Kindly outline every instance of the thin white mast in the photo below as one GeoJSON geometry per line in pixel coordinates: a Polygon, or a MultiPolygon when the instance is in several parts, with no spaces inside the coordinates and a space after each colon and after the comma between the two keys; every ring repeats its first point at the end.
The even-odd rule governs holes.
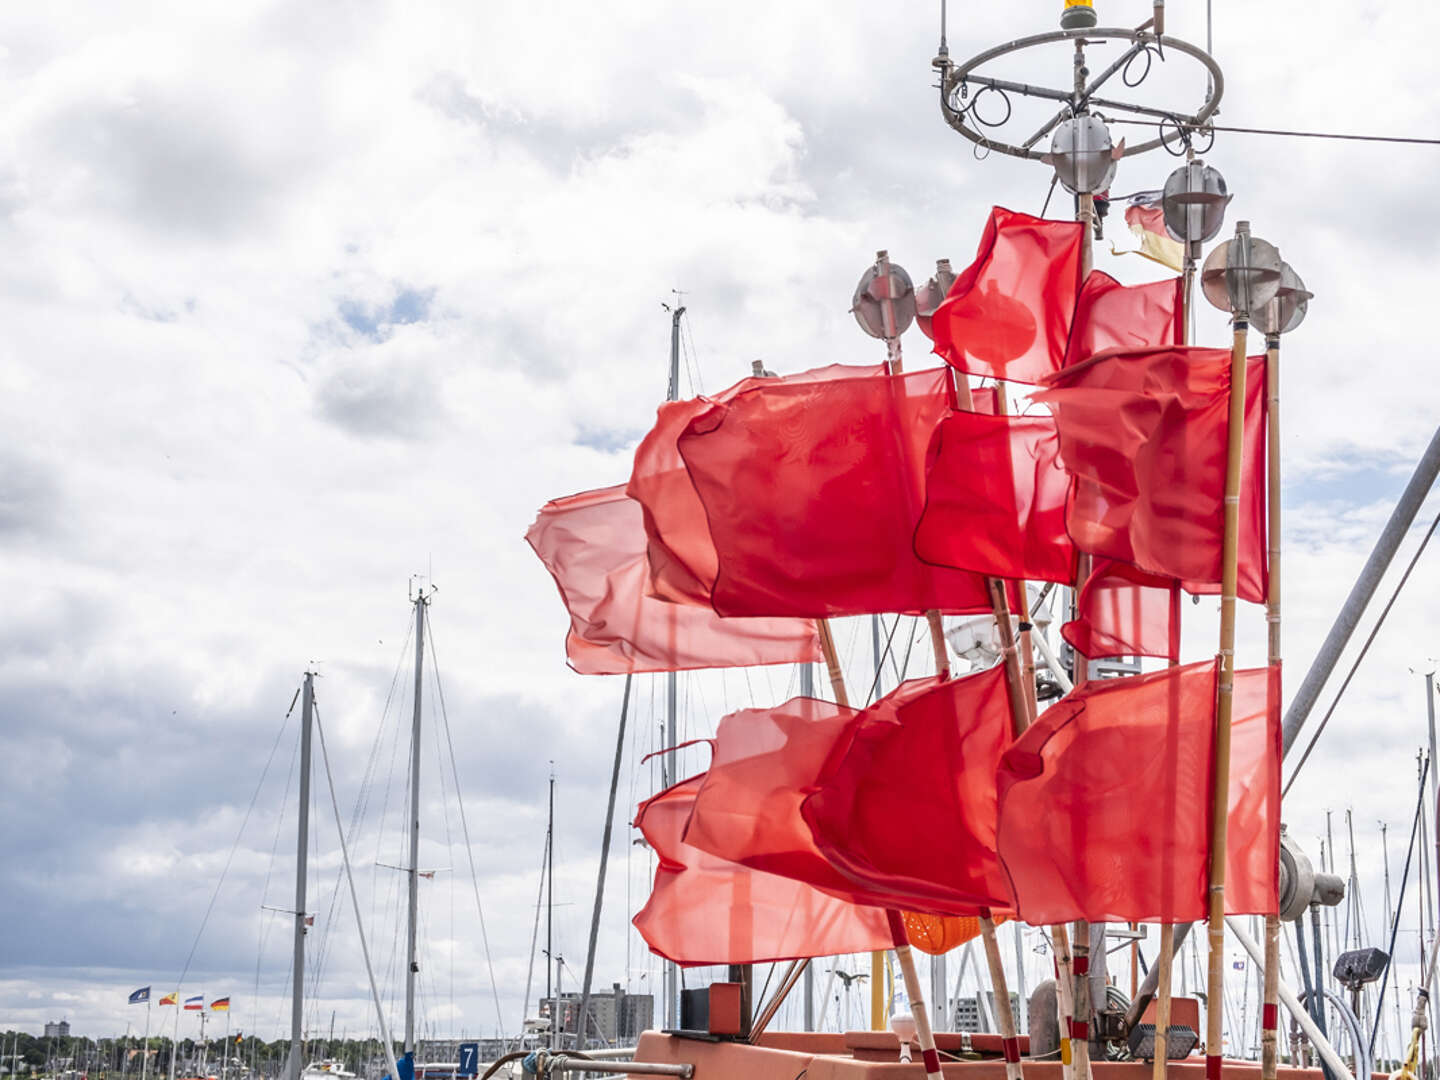
{"type": "Polygon", "coordinates": [[[291,1030],[291,1043],[286,1069],[287,1080],[299,1080],[302,1068],[304,949],[305,933],[311,767],[311,744],[313,720],[313,673],[305,672],[302,692],[301,743],[298,812],[293,971],[291,1030]]]}
{"type": "MultiPolygon", "coordinates": [[[[678,966],[667,959],[663,967],[663,1028],[677,1030],[680,1026],[678,1003],[678,966]]],[[[671,310],[671,335],[669,378],[666,401],[679,401],[679,361],[680,321],[686,310],[683,304],[677,303],[671,310]]],[[[678,677],[675,671],[666,674],[666,751],[678,744],[678,677]]],[[[671,755],[667,753],[661,756],[662,787],[668,788],[675,778],[671,764],[671,755]]]]}
{"type": "Polygon", "coordinates": [[[416,643],[411,746],[410,804],[410,837],[408,869],[407,955],[404,1053],[414,1056],[415,1048],[415,1004],[417,972],[418,866],[420,831],[419,804],[419,786],[421,743],[422,681],[424,642],[424,614],[428,600],[422,587],[414,598],[416,643]]]}

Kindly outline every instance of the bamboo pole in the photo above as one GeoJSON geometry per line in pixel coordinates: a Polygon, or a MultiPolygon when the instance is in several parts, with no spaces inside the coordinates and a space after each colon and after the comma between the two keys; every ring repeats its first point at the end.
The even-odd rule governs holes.
{"type": "Polygon", "coordinates": [[[1061,1034],[1060,1047],[1062,1070],[1062,1080],[1072,1080],[1073,1074],[1072,1047],[1069,1036],[1074,1013],[1073,994],[1073,968],[1067,929],[1063,923],[1050,928],[1054,960],[1057,989],[1057,1007],[1061,1034]]]}
{"type": "MultiPolygon", "coordinates": [[[[901,912],[886,908],[886,915],[906,986],[916,1027],[916,1035],[921,1049],[927,1080],[942,1080],[939,1059],[924,997],[924,989],[912,958],[901,912]]],[[[818,619],[817,626],[823,653],[837,702],[848,706],[848,698],[828,619],[818,619]]],[[[872,1027],[876,1030],[884,1030],[883,972],[884,952],[873,952],[872,957],[872,1027]]]]}
{"type": "MultiPolygon", "coordinates": [[[[1268,592],[1267,596],[1268,662],[1273,669],[1281,666],[1281,504],[1279,384],[1280,336],[1277,332],[1266,336],[1267,426],[1267,464],[1268,592]]],[[[1276,1080],[1278,1068],[1278,1019],[1280,924],[1278,914],[1266,914],[1265,919],[1261,1050],[1262,1080],[1276,1080]]]]}
{"type": "MultiPolygon", "coordinates": [[[[1212,776],[1211,845],[1209,882],[1207,1028],[1206,1040],[1207,1080],[1220,1080],[1223,1038],[1224,946],[1225,887],[1232,708],[1233,701],[1238,520],[1246,382],[1246,340],[1249,312],[1234,312],[1229,397],[1227,467],[1225,480],[1220,643],[1212,776]]],[[[1248,222],[1236,226],[1242,235],[1248,236],[1248,222]]]]}

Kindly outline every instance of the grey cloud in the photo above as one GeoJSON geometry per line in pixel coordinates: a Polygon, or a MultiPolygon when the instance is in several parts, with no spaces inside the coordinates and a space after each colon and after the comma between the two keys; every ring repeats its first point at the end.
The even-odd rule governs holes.
{"type": "Polygon", "coordinates": [[[51,535],[57,526],[62,504],[60,473],[53,467],[12,448],[0,448],[0,542],[42,538],[51,535]]]}
{"type": "Polygon", "coordinates": [[[432,373],[399,362],[387,363],[383,350],[378,356],[345,361],[321,382],[316,392],[316,402],[321,415],[350,434],[363,438],[381,437],[408,440],[422,439],[434,426],[441,409],[440,387],[432,373]]]}

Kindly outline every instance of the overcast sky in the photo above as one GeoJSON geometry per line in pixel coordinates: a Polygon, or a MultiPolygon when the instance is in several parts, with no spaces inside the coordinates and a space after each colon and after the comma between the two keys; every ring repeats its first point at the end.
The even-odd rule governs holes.
{"type": "MultiPolygon", "coordinates": [[[[287,927],[261,905],[292,906],[295,722],[282,723],[303,669],[314,666],[343,812],[367,799],[354,855],[386,996],[397,994],[398,876],[375,863],[400,861],[398,724],[409,714],[404,679],[385,707],[406,647],[411,575],[435,582],[435,642],[506,1029],[520,1020],[545,826],[545,781],[557,777],[556,948],[580,972],[622,682],[564,668],[564,610],[521,535],[545,499],[619,482],[665,388],[671,289],[688,305],[684,390],[719,390],[758,359],[777,372],[881,357],[846,312],[855,281],[883,246],[920,281],[942,255],[967,264],[992,203],[1039,213],[1050,177],[1044,165],[978,156],[942,123],[932,87],[937,4],[568,2],[491,4],[318,0],[303,4],[45,4],[0,13],[0,686],[0,1029],[64,1017],[95,1036],[145,1023],[124,997],[138,985],[196,993],[233,996],[232,1025],[273,1037],[286,1027],[287,927]]],[[[1428,333],[1436,284],[1434,149],[1222,135],[1209,155],[1237,195],[1229,214],[1279,246],[1317,295],[1284,369],[1286,656],[1293,690],[1433,427],[1440,395],[1428,333]]],[[[1225,123],[1430,136],[1440,93],[1431,77],[1438,14],[1425,6],[1286,2],[1215,6],[1215,54],[1225,68],[1225,123]]],[[[1287,805],[1288,824],[1315,852],[1326,809],[1353,809],[1367,914],[1381,920],[1379,821],[1389,822],[1396,874],[1413,810],[1414,754],[1425,734],[1422,671],[1440,648],[1429,603],[1440,580],[1434,555],[1423,561],[1287,805]]],[[[497,1021],[442,741],[425,749],[426,904],[423,1022],[437,1033],[494,1031],[497,1021]]],[[[657,680],[638,679],[596,982],[645,990],[658,970],[626,928],[650,868],[623,825],[653,783],[657,680]]],[[[339,852],[325,801],[315,831],[312,1031],[373,1031],[350,915],[331,903],[339,852]]],[[[953,5],[950,46],[956,58],[1055,25],[1055,3],[953,5]]],[[[792,671],[686,680],[686,730],[703,735],[729,707],[778,701],[794,687],[792,671]]],[[[1159,187],[1176,161],[1160,152],[1122,161],[1115,191],[1159,187]]],[[[1203,82],[1174,55],[1150,86],[1194,97],[1203,82]]],[[[1155,266],[1099,248],[1097,265],[1129,281],[1156,277],[1155,266]]],[[[1173,3],[1171,32],[1204,43],[1201,5],[1173,3]]],[[[1242,664],[1263,664],[1263,615],[1244,612],[1242,664]]],[[[1105,23],[1136,25],[1150,4],[1099,0],[1105,23]]],[[[1065,50],[1035,57],[1030,81],[1068,80],[1065,50]]],[[[1209,601],[1194,609],[1188,654],[1212,650],[1209,601]]],[[[1201,343],[1224,344],[1224,321],[1205,312],[1201,343]]],[[[858,680],[869,653],[841,635],[858,680]]],[[[912,331],[907,361],[925,363],[926,341],[912,331]]]]}

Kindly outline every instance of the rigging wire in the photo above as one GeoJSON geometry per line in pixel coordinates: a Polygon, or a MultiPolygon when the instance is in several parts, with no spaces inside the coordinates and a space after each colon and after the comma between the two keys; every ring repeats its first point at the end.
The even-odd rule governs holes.
{"type": "Polygon", "coordinates": [[[294,699],[286,712],[271,748],[260,778],[253,793],[215,888],[212,894],[179,977],[175,983],[177,994],[183,985],[208,922],[224,884],[235,855],[256,804],[287,723],[293,711],[295,703],[294,699]]]}
{"type": "Polygon", "coordinates": [[[484,952],[496,1008],[498,1031],[503,1033],[504,1025],[484,914],[478,887],[478,877],[475,866],[473,851],[461,790],[443,689],[438,670],[438,663],[434,632],[431,628],[431,657],[440,712],[452,769],[452,778],[471,875],[484,952]]]}
{"type": "Polygon", "coordinates": [[[1437,513],[1359,652],[1335,696],[1308,743],[1305,750],[1282,790],[1282,798],[1287,794],[1312,752],[1330,719],[1384,623],[1424,551],[1440,524],[1440,513],[1437,513]]]}
{"type": "MultiPolygon", "coordinates": [[[[1177,117],[1167,117],[1159,126],[1170,124],[1182,132],[1221,132],[1283,137],[1307,138],[1409,145],[1440,145],[1440,138],[1328,132],[1259,128],[1205,123],[1198,125],[1187,123],[1177,117]]],[[[1107,123],[1141,126],[1157,126],[1153,120],[1121,118],[1107,118],[1107,123]]]]}

